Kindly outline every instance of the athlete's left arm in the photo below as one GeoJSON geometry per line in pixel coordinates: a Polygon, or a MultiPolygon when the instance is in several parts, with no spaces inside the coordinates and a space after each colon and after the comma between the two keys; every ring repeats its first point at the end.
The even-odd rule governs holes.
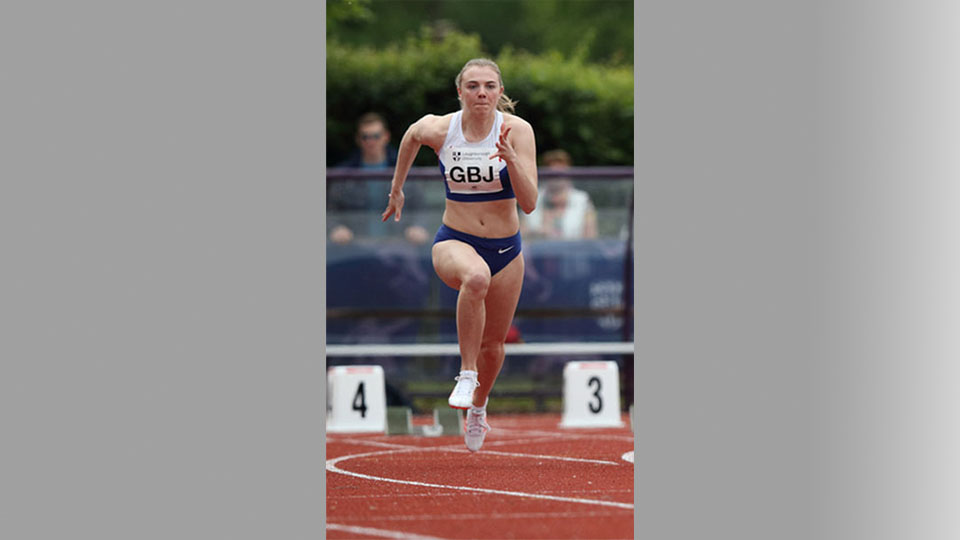
{"type": "Polygon", "coordinates": [[[529,214],[535,209],[538,193],[538,180],[536,164],[536,151],[534,131],[529,123],[515,116],[509,127],[505,121],[501,126],[501,132],[496,146],[498,151],[491,157],[499,157],[506,161],[511,183],[517,200],[524,213],[529,214]]]}

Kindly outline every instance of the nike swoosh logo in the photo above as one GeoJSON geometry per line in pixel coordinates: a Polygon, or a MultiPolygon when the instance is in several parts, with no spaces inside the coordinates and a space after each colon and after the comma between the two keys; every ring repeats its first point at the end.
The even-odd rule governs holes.
{"type": "Polygon", "coordinates": [[[515,246],[511,246],[503,249],[499,249],[497,253],[502,254],[512,249],[515,246]]]}

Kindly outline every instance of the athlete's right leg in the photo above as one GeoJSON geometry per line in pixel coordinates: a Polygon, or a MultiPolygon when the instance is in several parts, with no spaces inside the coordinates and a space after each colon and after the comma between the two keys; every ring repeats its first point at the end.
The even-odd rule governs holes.
{"type": "Polygon", "coordinates": [[[461,356],[461,370],[477,371],[477,363],[486,320],[484,301],[490,284],[491,277],[488,265],[477,253],[472,246],[457,240],[444,240],[433,245],[432,252],[433,265],[437,274],[445,284],[459,291],[457,302],[456,316],[458,339],[461,356]]]}
{"type": "Polygon", "coordinates": [[[514,315],[520,294],[524,275],[524,258],[522,252],[493,277],[485,300],[486,314],[484,332],[478,359],[478,385],[473,397],[473,402],[467,413],[465,429],[465,444],[470,451],[478,451],[482,446],[487,432],[491,429],[486,420],[487,416],[486,411],[487,399],[504,362],[504,342],[514,315]]]}

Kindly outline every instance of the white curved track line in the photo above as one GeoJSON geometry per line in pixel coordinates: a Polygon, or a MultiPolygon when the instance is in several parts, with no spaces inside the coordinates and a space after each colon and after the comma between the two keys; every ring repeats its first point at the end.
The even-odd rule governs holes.
{"type": "Polygon", "coordinates": [[[630,451],[625,453],[620,458],[631,463],[634,463],[634,451],[630,451]]]}
{"type": "Polygon", "coordinates": [[[485,493],[568,502],[633,509],[633,504],[587,499],[554,496],[530,493],[459,486],[411,481],[381,477],[348,471],[338,468],[335,464],[350,459],[389,454],[396,452],[405,452],[411,450],[386,450],[381,451],[347,455],[327,460],[325,469],[328,471],[369,480],[436,488],[485,493]]]}
{"type": "Polygon", "coordinates": [[[427,536],[373,528],[352,526],[337,524],[327,523],[326,528],[329,530],[336,530],[340,531],[379,537],[396,539],[401,540],[446,540],[438,537],[427,536]]]}
{"type": "MultiPolygon", "coordinates": [[[[461,495],[457,493],[424,492],[426,493],[373,494],[351,495],[327,494],[328,500],[359,499],[388,498],[392,499],[405,497],[408,498],[417,498],[428,497],[432,498],[443,497],[455,497],[461,495]]],[[[584,494],[607,493],[633,493],[633,489],[581,489],[577,490],[549,490],[555,493],[580,493],[584,494]]],[[[376,518],[365,518],[371,520],[378,519],[395,519],[390,517],[380,517],[376,518]]]]}

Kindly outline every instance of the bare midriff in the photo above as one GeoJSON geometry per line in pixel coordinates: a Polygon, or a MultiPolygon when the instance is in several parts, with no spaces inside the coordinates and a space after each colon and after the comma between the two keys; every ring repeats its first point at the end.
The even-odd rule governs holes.
{"type": "Polygon", "coordinates": [[[515,198],[499,200],[476,202],[465,202],[446,200],[445,210],[442,219],[443,224],[460,232],[484,238],[502,238],[512,236],[519,231],[519,219],[517,209],[517,203],[515,198]]]}

